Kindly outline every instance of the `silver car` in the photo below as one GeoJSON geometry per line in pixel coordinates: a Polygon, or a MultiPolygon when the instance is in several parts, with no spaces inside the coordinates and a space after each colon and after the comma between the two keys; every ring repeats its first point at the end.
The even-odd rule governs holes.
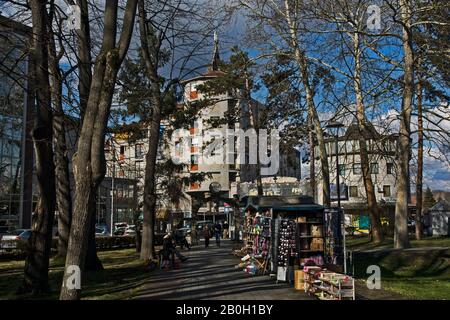
{"type": "Polygon", "coordinates": [[[20,242],[26,242],[29,238],[31,235],[31,229],[17,229],[3,236],[1,240],[1,248],[4,249],[13,249],[17,248],[17,244],[20,242]]]}

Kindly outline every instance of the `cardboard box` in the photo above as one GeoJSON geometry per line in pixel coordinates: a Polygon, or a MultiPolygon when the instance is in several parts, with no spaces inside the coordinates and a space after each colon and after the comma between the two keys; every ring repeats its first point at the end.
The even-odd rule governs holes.
{"type": "Polygon", "coordinates": [[[297,217],[296,222],[299,223],[305,223],[306,221],[306,217],[297,217]]]}
{"type": "Polygon", "coordinates": [[[304,281],[305,275],[303,270],[295,270],[294,281],[294,285],[296,290],[304,290],[304,286],[305,280],[304,281]]]}

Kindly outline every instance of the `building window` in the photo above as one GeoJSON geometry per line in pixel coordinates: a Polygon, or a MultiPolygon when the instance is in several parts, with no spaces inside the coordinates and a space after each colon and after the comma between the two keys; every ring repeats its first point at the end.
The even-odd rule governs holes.
{"type": "Polygon", "coordinates": [[[345,176],[345,164],[339,164],[338,169],[339,175],[341,176],[345,176]]]}
{"type": "Polygon", "coordinates": [[[360,175],[362,173],[361,168],[361,164],[359,163],[354,163],[353,166],[353,174],[358,175],[360,175]]]}
{"type": "Polygon", "coordinates": [[[387,170],[387,174],[393,174],[394,166],[394,164],[392,163],[387,163],[386,166],[387,170]]]}
{"type": "Polygon", "coordinates": [[[358,197],[358,190],[357,186],[350,186],[349,189],[349,196],[352,197],[358,197]]]}
{"type": "Polygon", "coordinates": [[[391,189],[389,185],[384,185],[383,187],[383,191],[384,197],[390,197],[391,195],[391,189]]]}
{"type": "Polygon", "coordinates": [[[144,156],[143,144],[136,144],[135,147],[135,158],[138,159],[142,159],[144,156]]]}
{"type": "Polygon", "coordinates": [[[379,168],[378,163],[371,163],[370,166],[370,173],[373,174],[378,174],[379,172],[379,168]]]}
{"type": "Polygon", "coordinates": [[[125,146],[120,146],[120,148],[119,161],[121,161],[125,160],[125,146]]]}

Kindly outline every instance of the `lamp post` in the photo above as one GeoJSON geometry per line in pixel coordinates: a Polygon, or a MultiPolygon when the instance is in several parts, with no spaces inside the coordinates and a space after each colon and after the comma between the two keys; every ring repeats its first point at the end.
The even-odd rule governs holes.
{"type": "Polygon", "coordinates": [[[342,207],[341,206],[340,201],[340,188],[339,159],[338,141],[339,139],[339,129],[345,126],[342,123],[338,122],[331,122],[326,125],[326,126],[331,132],[335,139],[335,146],[336,166],[336,178],[337,192],[337,196],[338,208],[342,207]]]}
{"type": "MultiPolygon", "coordinates": [[[[339,150],[338,146],[339,136],[339,129],[345,126],[342,123],[334,121],[336,122],[329,122],[326,126],[331,132],[334,137],[335,143],[336,168],[336,188],[337,194],[338,212],[341,212],[340,193],[340,184],[339,161],[339,150]]],[[[342,213],[342,223],[343,229],[342,231],[343,239],[344,273],[345,275],[347,272],[346,249],[345,228],[345,217],[342,213]]]]}

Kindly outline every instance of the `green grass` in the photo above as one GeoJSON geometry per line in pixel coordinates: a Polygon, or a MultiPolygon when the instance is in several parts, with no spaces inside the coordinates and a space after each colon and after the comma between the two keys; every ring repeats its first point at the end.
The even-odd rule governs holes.
{"type": "MultiPolygon", "coordinates": [[[[394,241],[392,237],[386,238],[381,244],[375,244],[371,242],[367,236],[346,236],[346,246],[348,250],[366,250],[379,249],[394,248],[394,241]]],[[[420,240],[411,239],[410,242],[412,248],[429,247],[450,247],[450,237],[427,237],[420,240]]]]}
{"type": "MultiPolygon", "coordinates": [[[[87,273],[82,286],[82,299],[125,299],[131,296],[144,282],[149,277],[149,272],[134,249],[124,249],[122,250],[116,250],[99,252],[98,255],[104,266],[104,270],[87,273]]],[[[16,295],[16,291],[20,287],[23,277],[24,260],[16,261],[0,262],[0,299],[58,299],[63,273],[64,262],[60,259],[50,259],[49,281],[51,290],[49,294],[33,297],[25,295],[16,295]]]]}
{"type": "MultiPolygon", "coordinates": [[[[360,252],[355,255],[355,274],[357,278],[362,279],[367,278],[366,269],[368,265],[378,265],[381,270],[382,289],[398,293],[412,299],[417,299],[450,300],[450,237],[440,237],[438,238],[426,238],[420,241],[412,240],[410,245],[414,248],[429,247],[447,247],[447,249],[437,250],[405,251],[393,251],[369,253],[360,252]]],[[[364,238],[358,238],[348,239],[347,244],[348,250],[361,250],[393,248],[393,239],[387,239],[384,243],[377,245],[370,243],[366,237],[364,238]]]]}

